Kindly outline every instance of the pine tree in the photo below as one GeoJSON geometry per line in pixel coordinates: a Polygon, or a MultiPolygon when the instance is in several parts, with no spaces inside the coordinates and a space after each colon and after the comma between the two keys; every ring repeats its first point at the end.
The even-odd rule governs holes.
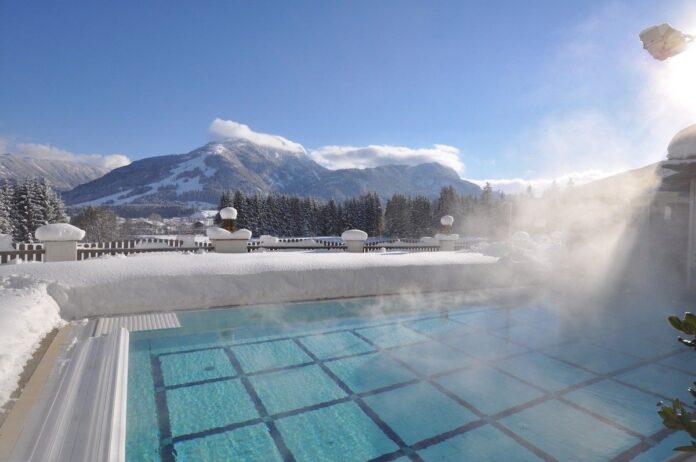
{"type": "Polygon", "coordinates": [[[484,204],[488,204],[492,202],[493,198],[493,189],[489,182],[486,182],[486,183],[483,189],[482,188],[481,200],[484,204]]]}
{"type": "Polygon", "coordinates": [[[410,218],[410,225],[409,236],[415,238],[433,235],[432,230],[433,216],[430,202],[427,197],[422,196],[418,196],[411,200],[409,206],[410,218]]]}
{"type": "MultiPolygon", "coordinates": [[[[233,199],[231,193],[228,191],[223,191],[219,200],[218,205],[218,211],[224,208],[233,206],[233,199]]],[[[222,219],[219,212],[215,215],[214,222],[216,225],[220,225],[222,223],[222,219]]]]}
{"type": "Polygon", "coordinates": [[[14,188],[13,201],[13,212],[12,216],[13,226],[13,237],[16,242],[27,242],[32,241],[32,233],[37,228],[42,217],[39,208],[37,193],[36,180],[31,178],[20,183],[14,188]]]}
{"type": "Polygon", "coordinates": [[[248,218],[246,208],[246,198],[244,194],[240,191],[236,191],[232,198],[232,202],[231,206],[235,208],[238,213],[236,223],[237,230],[242,228],[249,229],[248,222],[248,218]]]}
{"type": "Polygon", "coordinates": [[[46,224],[63,222],[67,221],[64,204],[56,192],[51,188],[46,180],[42,178],[42,179],[36,182],[36,191],[37,197],[36,201],[39,206],[40,216],[37,220],[41,225],[46,224]]]}
{"type": "Polygon", "coordinates": [[[458,195],[455,190],[452,186],[446,186],[441,189],[437,204],[437,211],[438,218],[445,215],[455,215],[458,199],[458,195]]]}
{"type": "Polygon", "coordinates": [[[378,236],[382,234],[383,230],[383,214],[380,197],[374,192],[366,195],[365,199],[366,201],[366,226],[364,230],[368,233],[369,236],[378,236]]]}
{"type": "Polygon", "coordinates": [[[339,228],[340,216],[336,202],[331,198],[327,203],[322,206],[320,211],[319,226],[319,234],[326,236],[336,235],[340,234],[339,228]]]}
{"type": "Polygon", "coordinates": [[[12,216],[14,191],[12,185],[8,182],[4,182],[0,190],[0,234],[13,235],[13,223],[12,216]]]}
{"type": "Polygon", "coordinates": [[[407,198],[403,195],[399,194],[395,194],[387,201],[384,220],[385,224],[385,230],[386,234],[393,238],[400,237],[405,237],[408,233],[410,219],[410,215],[407,198]]]}
{"type": "Polygon", "coordinates": [[[29,242],[33,240],[33,233],[39,227],[46,224],[67,221],[64,209],[64,204],[57,194],[53,191],[45,180],[37,180],[33,178],[29,178],[13,187],[10,213],[13,237],[16,242],[29,242]]]}

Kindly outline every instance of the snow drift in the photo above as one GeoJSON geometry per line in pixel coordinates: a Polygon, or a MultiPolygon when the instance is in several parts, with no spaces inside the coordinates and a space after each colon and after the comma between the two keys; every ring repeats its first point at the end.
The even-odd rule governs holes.
{"type": "MultiPolygon", "coordinates": [[[[48,283],[48,292],[57,302],[63,319],[76,319],[93,316],[238,305],[388,294],[403,292],[455,290],[509,285],[513,276],[508,266],[495,264],[498,258],[470,253],[418,253],[350,254],[321,251],[310,252],[235,254],[192,254],[172,253],[38,265],[21,265],[11,270],[48,283]]],[[[0,267],[0,275],[9,270],[0,267]]]]}
{"type": "MultiPolygon", "coordinates": [[[[10,398],[11,393],[16,389],[24,366],[29,360],[39,345],[40,341],[51,331],[64,323],[59,314],[60,309],[57,303],[47,292],[47,284],[36,280],[26,275],[5,275],[0,276],[0,324],[4,332],[0,336],[0,407],[4,406],[10,398]]],[[[38,265],[22,265],[24,266],[39,266],[38,265]]],[[[13,269],[19,268],[13,265],[13,269]]]]}

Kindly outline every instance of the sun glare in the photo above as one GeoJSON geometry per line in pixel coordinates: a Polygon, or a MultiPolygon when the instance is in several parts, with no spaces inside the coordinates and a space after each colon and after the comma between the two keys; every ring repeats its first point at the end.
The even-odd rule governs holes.
{"type": "Polygon", "coordinates": [[[681,54],[672,58],[667,64],[665,71],[665,85],[671,97],[685,106],[693,108],[696,112],[696,46],[681,54]]]}

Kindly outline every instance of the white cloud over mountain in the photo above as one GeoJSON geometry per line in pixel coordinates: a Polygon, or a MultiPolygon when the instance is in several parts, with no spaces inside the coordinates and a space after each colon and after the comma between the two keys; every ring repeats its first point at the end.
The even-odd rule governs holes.
{"type": "Polygon", "coordinates": [[[7,138],[0,138],[0,153],[10,153],[21,156],[26,157],[74,162],[107,169],[110,170],[130,164],[130,160],[126,155],[120,154],[110,154],[106,155],[96,154],[81,154],[75,153],[47,144],[28,142],[16,142],[7,138]]]}
{"type": "MultiPolygon", "coordinates": [[[[362,147],[330,145],[310,150],[309,155],[319,164],[329,169],[358,168],[364,168],[390,164],[413,165],[432,162],[436,162],[452,168],[460,174],[464,172],[464,164],[459,156],[460,152],[458,148],[446,145],[437,144],[429,148],[412,148],[403,146],[381,145],[371,145],[362,147]]],[[[281,136],[254,131],[247,125],[235,121],[216,118],[209,127],[209,135],[211,139],[216,141],[233,138],[247,140],[253,143],[274,148],[281,150],[302,153],[307,152],[302,145],[281,136]]]]}
{"type": "Polygon", "coordinates": [[[231,138],[245,139],[253,143],[281,150],[300,153],[304,153],[305,149],[301,144],[293,142],[281,136],[257,132],[254,131],[247,125],[232,121],[216,118],[211,124],[209,128],[209,134],[212,139],[218,141],[231,138]]]}
{"type": "Polygon", "coordinates": [[[364,168],[390,164],[415,165],[432,162],[436,162],[452,168],[460,174],[464,171],[464,164],[459,156],[460,150],[452,146],[437,144],[430,148],[411,148],[402,146],[380,145],[371,145],[363,147],[343,146],[325,146],[311,151],[312,156],[316,162],[330,169],[357,168],[364,168]]]}
{"type": "Polygon", "coordinates": [[[526,178],[507,178],[477,179],[465,179],[482,187],[487,183],[491,184],[494,190],[500,190],[507,194],[518,194],[526,192],[527,188],[531,186],[533,193],[538,195],[550,187],[554,182],[561,188],[565,187],[571,182],[576,185],[586,184],[621,172],[623,170],[616,170],[612,171],[604,170],[587,170],[583,171],[566,173],[555,177],[550,177],[530,179],[526,178]]]}

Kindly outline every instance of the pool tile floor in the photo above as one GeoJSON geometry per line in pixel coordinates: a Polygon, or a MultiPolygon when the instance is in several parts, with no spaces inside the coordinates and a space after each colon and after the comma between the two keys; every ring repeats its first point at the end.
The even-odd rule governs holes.
{"type": "MultiPolygon", "coordinates": [[[[321,460],[444,461],[573,461],[614,460],[618,462],[663,460],[674,455],[672,448],[687,442],[663,429],[655,411],[659,398],[677,396],[686,399],[696,356],[664,340],[651,345],[644,337],[626,345],[610,337],[593,334],[581,339],[567,333],[563,322],[554,319],[547,308],[539,306],[516,309],[454,308],[451,313],[396,314],[368,320],[353,318],[274,330],[271,326],[252,327],[235,335],[193,333],[175,340],[134,335],[131,341],[128,414],[127,459],[171,462],[184,460],[313,461],[321,460]]],[[[650,326],[635,325],[634,330],[660,330],[650,326]]]]}

